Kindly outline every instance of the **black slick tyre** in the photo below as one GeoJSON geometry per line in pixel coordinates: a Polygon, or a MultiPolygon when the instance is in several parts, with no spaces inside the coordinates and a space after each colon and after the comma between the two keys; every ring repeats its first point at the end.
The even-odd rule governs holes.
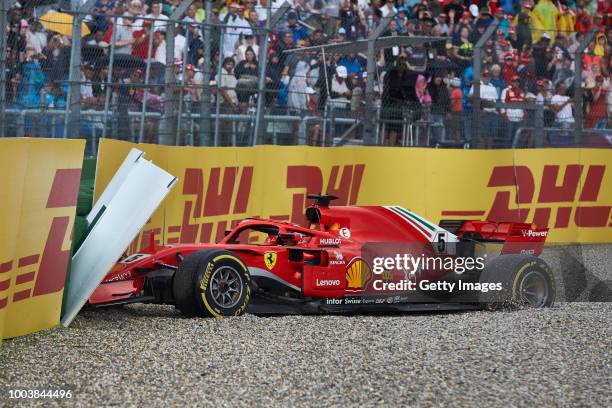
{"type": "Polygon", "coordinates": [[[237,316],[245,313],[249,302],[251,293],[250,284],[250,277],[247,267],[236,255],[226,250],[205,250],[192,253],[183,260],[173,278],[173,294],[176,306],[186,316],[215,317],[237,316]]]}
{"type": "Polygon", "coordinates": [[[490,309],[495,309],[503,306],[518,305],[524,305],[536,308],[549,307],[553,305],[556,294],[555,280],[551,268],[541,259],[530,255],[518,254],[509,254],[500,256],[487,263],[480,277],[480,282],[489,286],[496,285],[499,290],[491,290],[481,294],[480,299],[481,304],[490,309]]]}

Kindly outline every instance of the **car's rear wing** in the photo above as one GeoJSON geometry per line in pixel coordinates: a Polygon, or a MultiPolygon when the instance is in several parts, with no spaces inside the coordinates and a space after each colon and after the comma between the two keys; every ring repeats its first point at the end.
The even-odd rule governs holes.
{"type": "Polygon", "coordinates": [[[502,253],[506,254],[513,253],[525,253],[538,256],[541,253],[548,234],[548,228],[537,228],[534,224],[526,223],[461,220],[440,220],[440,226],[455,234],[460,238],[469,239],[480,242],[493,242],[504,243],[502,253]]]}

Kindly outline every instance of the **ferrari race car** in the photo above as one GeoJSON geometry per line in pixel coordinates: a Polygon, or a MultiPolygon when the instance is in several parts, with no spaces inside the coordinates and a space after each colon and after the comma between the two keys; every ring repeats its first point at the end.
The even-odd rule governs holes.
{"type": "Polygon", "coordinates": [[[375,312],[382,311],[479,309],[507,302],[519,302],[535,307],[551,306],[555,297],[555,286],[551,268],[539,257],[549,230],[536,228],[530,224],[503,222],[444,220],[437,225],[399,206],[332,206],[333,196],[309,195],[315,202],[306,209],[307,226],[261,219],[244,219],[217,244],[182,244],[151,247],[149,251],[126,256],[110,271],[87,301],[92,306],[107,306],[137,302],[175,305],[184,315],[223,317],[248,312],[262,314],[375,312]]]}

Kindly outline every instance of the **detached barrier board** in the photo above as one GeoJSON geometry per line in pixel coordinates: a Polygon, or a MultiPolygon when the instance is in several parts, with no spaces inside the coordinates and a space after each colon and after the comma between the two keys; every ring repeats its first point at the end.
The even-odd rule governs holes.
{"type": "MultiPolygon", "coordinates": [[[[447,149],[364,147],[325,148],[300,146],[214,147],[179,147],[137,144],[158,165],[179,178],[178,185],[154,214],[130,247],[130,253],[149,246],[149,234],[154,233],[157,243],[215,242],[222,238],[226,229],[248,216],[305,223],[306,194],[324,193],[339,196],[334,205],[401,205],[437,223],[440,219],[461,219],[530,222],[551,229],[547,243],[591,243],[612,242],[612,149],[453,150],[447,149]]],[[[99,151],[95,195],[99,196],[134,144],[103,139],[99,151]]]]}
{"type": "Polygon", "coordinates": [[[85,140],[69,140],[14,138],[2,138],[0,145],[0,338],[10,338],[54,327],[59,323],[65,279],[68,268],[85,140]]]}
{"type": "Polygon", "coordinates": [[[125,157],[124,161],[100,197],[96,202],[87,218],[89,230],[72,258],[70,278],[66,291],[61,322],[63,326],[68,326],[105,276],[119,259],[130,243],[138,233],[175,184],[176,178],[143,158],[142,152],[133,148],[125,157]]]}

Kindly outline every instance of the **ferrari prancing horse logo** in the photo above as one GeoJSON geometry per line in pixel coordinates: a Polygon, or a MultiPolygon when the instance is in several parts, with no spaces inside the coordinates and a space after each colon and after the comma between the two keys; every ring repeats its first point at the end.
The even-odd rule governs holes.
{"type": "Polygon", "coordinates": [[[276,263],[277,259],[277,253],[272,251],[269,251],[264,253],[264,261],[266,266],[269,270],[273,269],[276,263]]]}

